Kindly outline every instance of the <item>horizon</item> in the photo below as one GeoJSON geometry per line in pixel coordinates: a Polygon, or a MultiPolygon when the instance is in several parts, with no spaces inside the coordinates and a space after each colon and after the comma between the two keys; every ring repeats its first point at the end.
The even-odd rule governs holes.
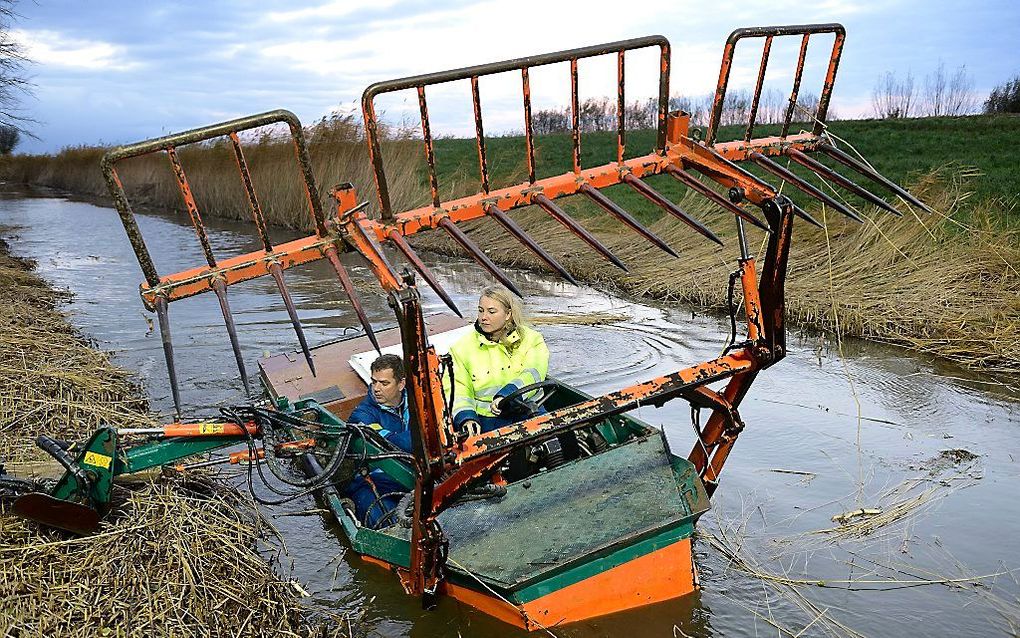
{"type": "MultiPolygon", "coordinates": [[[[333,113],[354,113],[361,120],[359,98],[364,86],[384,80],[660,33],[673,45],[670,94],[699,98],[714,91],[725,37],[735,28],[768,24],[843,23],[848,33],[830,108],[838,119],[865,118],[872,114],[872,91],[887,71],[902,79],[910,72],[918,89],[941,62],[949,75],[965,65],[978,107],[992,89],[1020,71],[1009,50],[1009,37],[1020,22],[1020,7],[1004,1],[982,3],[956,15],[915,0],[885,2],[833,0],[806,7],[791,1],[771,3],[768,10],[725,1],[711,14],[697,13],[692,2],[662,8],[655,14],[623,11],[607,2],[586,3],[584,11],[536,3],[384,1],[369,5],[347,2],[308,3],[297,7],[279,1],[254,16],[238,1],[209,5],[189,2],[171,7],[140,6],[119,0],[90,5],[42,1],[14,6],[19,15],[9,30],[35,62],[27,70],[35,85],[35,97],[23,99],[20,114],[39,122],[25,127],[39,139],[24,135],[16,153],[54,153],[65,147],[124,144],[277,108],[292,110],[307,126],[333,113]]],[[[471,137],[475,133],[467,81],[429,88],[430,122],[434,136],[471,137]]],[[[507,134],[524,129],[518,77],[481,78],[481,91],[487,135],[507,134]]],[[[570,101],[565,64],[532,70],[533,110],[560,109],[570,101]]],[[[627,54],[627,103],[655,95],[658,51],[646,50],[627,54]]],[[[580,62],[581,99],[615,95],[615,58],[608,57],[580,62]]],[[[799,38],[776,38],[766,77],[766,88],[789,94],[799,38]]],[[[761,40],[738,45],[729,90],[753,89],[761,50],[761,40]]],[[[814,36],[809,49],[802,94],[819,92],[832,36],[814,36]]],[[[377,100],[377,107],[392,124],[414,123],[419,117],[413,90],[377,100]]]]}

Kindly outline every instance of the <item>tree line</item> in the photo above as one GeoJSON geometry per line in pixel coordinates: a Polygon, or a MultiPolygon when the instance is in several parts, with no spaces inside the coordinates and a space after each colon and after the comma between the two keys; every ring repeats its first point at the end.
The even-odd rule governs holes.
{"type": "Polygon", "coordinates": [[[974,82],[964,65],[950,73],[942,60],[936,69],[925,76],[921,82],[916,82],[912,73],[908,71],[902,78],[893,72],[887,72],[878,78],[872,92],[872,106],[875,117],[882,119],[925,117],[959,116],[972,114],[982,111],[987,114],[1020,112],[1020,74],[993,89],[987,98],[982,102],[974,90],[974,82]]]}
{"type": "MultiPolygon", "coordinates": [[[[617,129],[617,99],[605,97],[585,99],[578,104],[578,124],[581,132],[610,131],[617,129]]],[[[628,102],[624,106],[624,120],[627,130],[656,128],[659,106],[656,97],[628,102]]],[[[713,107],[714,93],[697,97],[676,95],[669,98],[669,111],[682,110],[690,115],[692,124],[699,126],[707,126],[713,107]]],[[[776,124],[784,121],[789,107],[789,97],[776,89],[767,89],[760,97],[755,120],[757,124],[776,124]]],[[[746,124],[749,120],[753,97],[751,90],[739,90],[727,92],[720,117],[720,125],[746,124]]],[[[572,130],[571,111],[568,107],[544,109],[533,112],[532,123],[536,134],[564,132],[572,130]]],[[[805,94],[799,98],[791,118],[793,122],[812,122],[820,98],[814,94],[805,94]]],[[[830,108],[829,119],[834,119],[830,108]]]]}

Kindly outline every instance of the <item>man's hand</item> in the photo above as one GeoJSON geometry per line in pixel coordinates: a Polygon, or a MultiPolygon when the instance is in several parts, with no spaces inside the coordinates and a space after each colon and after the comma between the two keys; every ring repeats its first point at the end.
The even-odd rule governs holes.
{"type": "Polygon", "coordinates": [[[502,397],[495,397],[492,401],[490,405],[490,410],[494,416],[499,416],[501,411],[502,397]]]}

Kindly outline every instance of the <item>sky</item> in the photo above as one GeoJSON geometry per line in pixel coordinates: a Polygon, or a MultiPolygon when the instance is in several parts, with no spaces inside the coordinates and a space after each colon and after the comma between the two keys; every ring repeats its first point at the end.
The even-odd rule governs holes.
{"type": "MultiPolygon", "coordinates": [[[[37,121],[29,127],[38,139],[24,137],[18,153],[50,153],[67,146],[124,144],[276,108],[291,109],[306,125],[334,111],[360,113],[360,94],[372,82],[653,34],[665,35],[672,43],[671,93],[700,96],[714,90],[725,38],[735,27],[836,22],[846,26],[847,38],[836,81],[832,107],[840,117],[868,115],[875,81],[889,70],[901,76],[911,71],[918,83],[942,61],[950,71],[965,64],[979,98],[1020,71],[1015,41],[1020,32],[1020,2],[1005,0],[951,4],[942,0],[684,1],[629,3],[594,1],[572,3],[547,0],[413,0],[256,2],[232,0],[169,3],[128,1],[21,0],[11,30],[34,62],[28,69],[36,95],[23,101],[22,114],[37,121]]],[[[483,78],[480,88],[487,132],[521,130],[520,77],[483,78]]],[[[474,135],[468,83],[429,88],[430,117],[434,134],[474,135]]],[[[531,77],[535,109],[564,106],[569,100],[569,75],[565,65],[535,70],[531,77]]],[[[648,50],[627,56],[627,98],[636,100],[654,95],[657,70],[656,52],[648,50]]],[[[608,59],[580,62],[581,99],[613,94],[616,63],[608,59]]],[[[766,84],[789,93],[799,36],[775,41],[766,84]]],[[[802,92],[819,92],[832,36],[812,38],[802,92]]],[[[733,89],[753,87],[761,44],[739,44],[730,84],[733,89]]],[[[375,107],[393,121],[417,119],[417,99],[412,93],[383,96],[375,107]]]]}

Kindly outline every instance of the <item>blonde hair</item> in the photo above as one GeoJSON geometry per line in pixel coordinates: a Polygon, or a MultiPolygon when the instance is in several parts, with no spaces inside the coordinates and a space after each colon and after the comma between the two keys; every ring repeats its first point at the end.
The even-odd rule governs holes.
{"type": "Polygon", "coordinates": [[[493,285],[483,288],[479,297],[487,297],[501,304],[509,313],[505,334],[510,334],[519,327],[527,327],[528,323],[521,300],[504,287],[497,285],[493,285]]]}

